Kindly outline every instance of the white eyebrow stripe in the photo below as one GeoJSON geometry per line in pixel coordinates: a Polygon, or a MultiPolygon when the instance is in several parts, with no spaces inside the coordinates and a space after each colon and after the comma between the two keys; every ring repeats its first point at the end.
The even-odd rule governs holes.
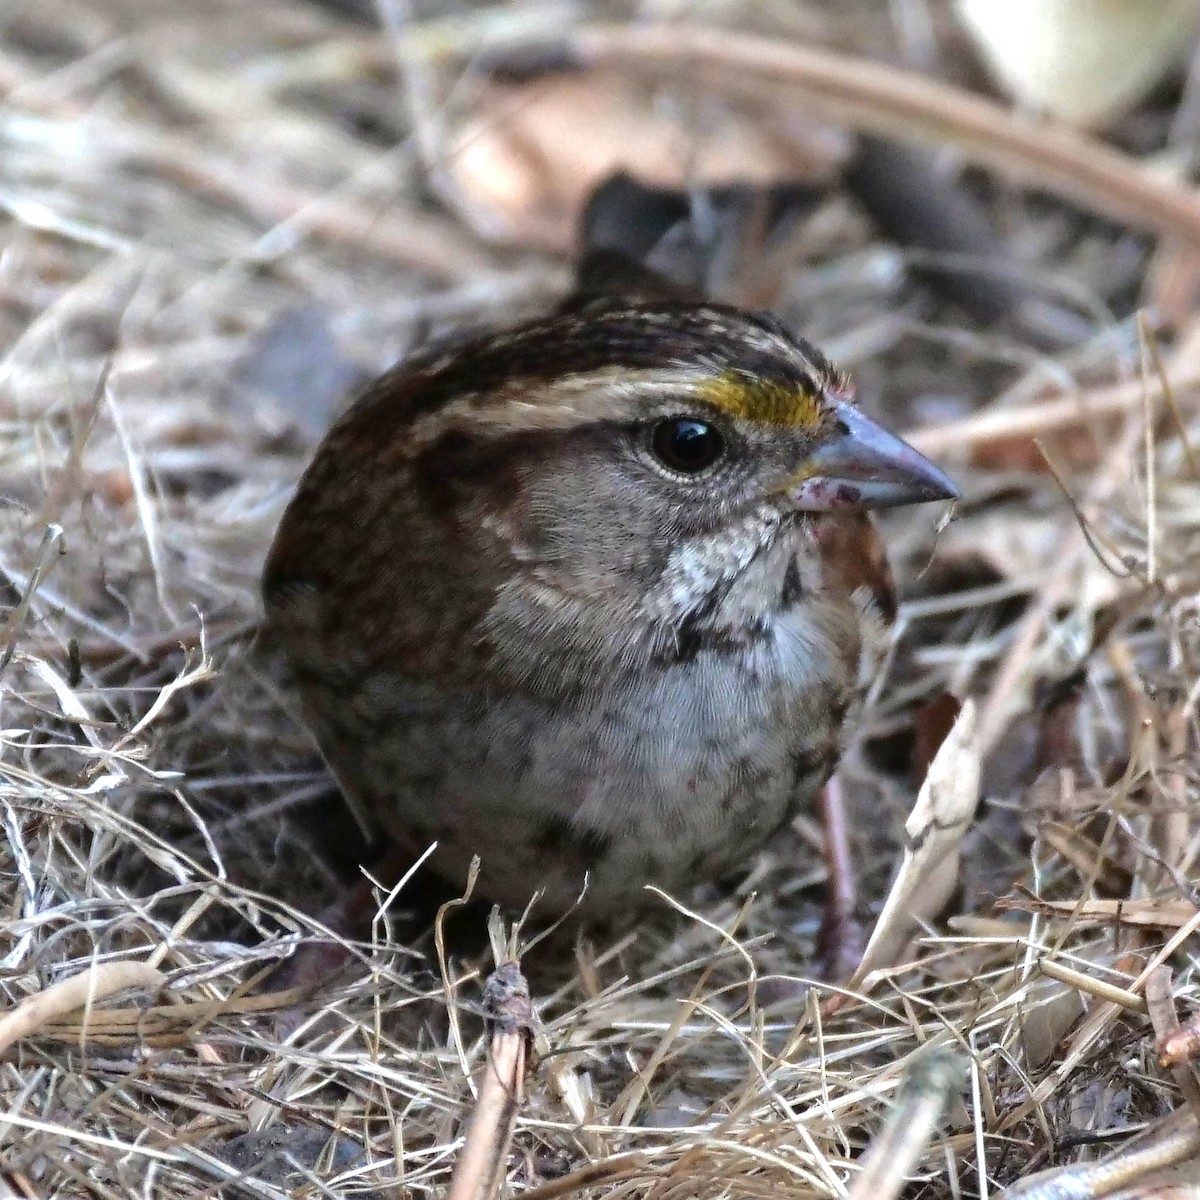
{"type": "Polygon", "coordinates": [[[485,395],[477,391],[462,394],[436,411],[419,417],[412,427],[411,445],[415,453],[434,441],[448,429],[473,429],[497,435],[525,430],[565,430],[604,420],[624,420],[658,400],[683,404],[700,403],[711,409],[712,405],[705,401],[704,388],[714,377],[711,369],[699,363],[693,367],[678,366],[638,370],[615,366],[571,375],[561,379],[532,382],[527,379],[515,380],[485,395]]]}

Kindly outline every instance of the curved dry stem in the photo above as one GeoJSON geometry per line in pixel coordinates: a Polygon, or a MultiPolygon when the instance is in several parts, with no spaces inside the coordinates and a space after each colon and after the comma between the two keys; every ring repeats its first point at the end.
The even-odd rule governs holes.
{"type": "Polygon", "coordinates": [[[789,89],[780,97],[807,116],[843,124],[856,131],[956,148],[969,161],[1006,174],[1027,185],[1051,191],[1083,207],[1135,228],[1200,244],[1200,198],[1195,191],[1151,173],[1136,160],[1064,125],[1030,119],[970,92],[884,63],[828,50],[715,29],[664,24],[659,26],[597,27],[580,30],[567,38],[572,56],[589,67],[636,69],[700,80],[730,92],[768,83],[789,89]]]}

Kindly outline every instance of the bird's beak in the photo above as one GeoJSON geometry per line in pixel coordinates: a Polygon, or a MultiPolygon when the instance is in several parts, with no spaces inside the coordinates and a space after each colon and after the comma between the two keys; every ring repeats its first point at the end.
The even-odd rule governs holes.
{"type": "Polygon", "coordinates": [[[946,474],[902,440],[863,414],[859,408],[844,399],[831,399],[835,430],[809,457],[802,476],[786,489],[795,508],[811,511],[826,511],[844,508],[875,509],[957,498],[960,492],[946,474]]]}

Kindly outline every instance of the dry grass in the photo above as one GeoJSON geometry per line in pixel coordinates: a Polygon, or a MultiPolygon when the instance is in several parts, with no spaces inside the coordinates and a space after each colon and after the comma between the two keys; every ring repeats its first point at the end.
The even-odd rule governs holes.
{"type": "MultiPolygon", "coordinates": [[[[304,999],[257,996],[256,974],[317,931],[309,913],[335,891],[338,866],[319,850],[343,819],[255,641],[258,570],[275,523],[338,389],[277,374],[305,340],[332,379],[382,367],[435,326],[532,309],[564,286],[564,262],[485,242],[426,192],[430,126],[472,93],[460,52],[490,30],[521,37],[519,6],[422,27],[401,89],[386,38],[301,3],[46,2],[11,10],[0,25],[0,204],[5,238],[0,264],[0,879],[0,1186],[15,1196],[210,1196],[236,1178],[244,1195],[438,1195],[447,1187],[485,1052],[483,918],[470,908],[446,914],[443,957],[429,934],[381,917],[354,979],[304,999]],[[299,1164],[288,1184],[272,1152],[299,1164]]],[[[818,834],[804,824],[772,849],[740,890],[658,901],[637,927],[535,946],[521,956],[540,1026],[506,1172],[512,1192],[531,1197],[842,1196],[867,1169],[899,1188],[905,1155],[861,1157],[914,1072],[937,1093],[922,1111],[937,1137],[911,1147],[908,1196],[980,1196],[1040,1168],[1093,1161],[1198,1099],[1191,1068],[1159,1069],[1154,1038],[1196,1010],[1200,788],[1200,338],[1193,327],[1163,339],[1167,402],[1132,311],[1149,243],[1002,191],[992,198],[1019,243],[1059,238],[1035,284],[1056,300],[1083,295],[1088,334],[1056,357],[938,307],[921,309],[871,267],[895,258],[836,196],[826,207],[817,263],[800,261],[789,294],[798,318],[967,483],[963,513],[937,540],[927,513],[888,523],[895,563],[910,587],[901,643],[845,780],[860,821],[864,904],[879,911],[916,788],[894,762],[915,705],[948,687],[979,702],[985,792],[949,910],[853,996],[811,981],[821,878],[818,834]],[[1115,315],[1094,317],[1090,289],[1124,271],[1132,280],[1115,315]],[[1059,478],[1012,445],[1041,435],[1059,478]]],[[[874,5],[755,14],[850,43],[886,41],[874,5]]],[[[577,11],[537,10],[542,31],[573,27],[577,11]]],[[[1175,1157],[1195,1151],[1185,1123],[1175,1157]]]]}

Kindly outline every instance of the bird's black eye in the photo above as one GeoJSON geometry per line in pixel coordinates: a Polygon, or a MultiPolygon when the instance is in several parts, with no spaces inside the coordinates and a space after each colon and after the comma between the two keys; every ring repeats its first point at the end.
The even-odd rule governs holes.
{"type": "Polygon", "coordinates": [[[697,474],[712,466],[724,453],[725,441],[718,429],[708,422],[691,417],[681,416],[663,420],[654,425],[651,435],[651,447],[658,460],[670,470],[683,474],[697,474]]]}

